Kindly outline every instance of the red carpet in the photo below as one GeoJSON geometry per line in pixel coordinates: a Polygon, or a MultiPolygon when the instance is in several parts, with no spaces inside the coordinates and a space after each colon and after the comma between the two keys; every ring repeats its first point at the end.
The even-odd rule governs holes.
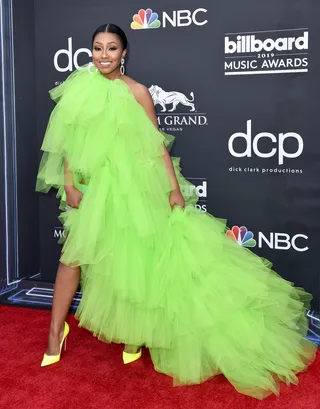
{"type": "Polygon", "coordinates": [[[51,367],[41,368],[40,363],[45,349],[50,316],[50,312],[0,306],[0,322],[1,326],[0,347],[1,354],[0,363],[0,409],[145,409],[309,409],[320,409],[320,352],[316,361],[307,372],[299,375],[300,386],[282,386],[281,397],[269,396],[263,402],[238,394],[223,376],[219,376],[200,385],[184,387],[172,387],[171,378],[155,372],[146,349],[142,359],[128,366],[123,365],[121,359],[122,345],[106,344],[98,341],[88,332],[77,327],[77,321],[71,316],[67,319],[72,330],[68,339],[68,349],[59,363],[51,367]]]}

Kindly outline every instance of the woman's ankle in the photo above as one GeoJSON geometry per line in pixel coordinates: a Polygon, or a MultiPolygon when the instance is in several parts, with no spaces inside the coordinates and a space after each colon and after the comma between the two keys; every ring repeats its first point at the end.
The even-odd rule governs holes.
{"type": "Polygon", "coordinates": [[[50,326],[50,335],[55,337],[59,337],[59,336],[63,330],[64,329],[64,325],[63,324],[61,325],[52,323],[50,326]]]}
{"type": "Polygon", "coordinates": [[[136,354],[141,348],[141,346],[138,346],[125,344],[124,347],[124,352],[131,354],[136,354]]]}

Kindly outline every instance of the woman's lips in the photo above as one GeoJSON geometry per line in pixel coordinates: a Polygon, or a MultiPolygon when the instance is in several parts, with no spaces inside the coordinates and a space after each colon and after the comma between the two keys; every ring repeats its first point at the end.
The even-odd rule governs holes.
{"type": "Polygon", "coordinates": [[[105,68],[110,66],[112,63],[113,62],[103,62],[101,61],[99,62],[100,66],[105,68]]]}

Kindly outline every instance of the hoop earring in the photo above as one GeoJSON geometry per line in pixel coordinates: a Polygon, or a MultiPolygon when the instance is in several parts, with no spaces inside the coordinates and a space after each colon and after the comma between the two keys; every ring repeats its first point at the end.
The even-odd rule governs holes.
{"type": "Polygon", "coordinates": [[[125,61],[123,57],[121,60],[120,72],[122,76],[123,75],[125,74],[125,69],[124,65],[125,61]]]}
{"type": "Polygon", "coordinates": [[[93,74],[98,72],[98,68],[92,63],[94,62],[89,62],[87,68],[90,74],[93,74]]]}

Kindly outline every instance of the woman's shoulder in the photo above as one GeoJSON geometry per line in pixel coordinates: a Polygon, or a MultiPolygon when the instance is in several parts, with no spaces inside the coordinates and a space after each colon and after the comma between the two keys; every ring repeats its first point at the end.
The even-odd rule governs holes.
{"type": "Polygon", "coordinates": [[[152,97],[151,96],[149,90],[146,86],[142,84],[130,77],[126,75],[125,75],[123,79],[124,83],[125,82],[132,92],[137,100],[139,100],[152,97]]]}

